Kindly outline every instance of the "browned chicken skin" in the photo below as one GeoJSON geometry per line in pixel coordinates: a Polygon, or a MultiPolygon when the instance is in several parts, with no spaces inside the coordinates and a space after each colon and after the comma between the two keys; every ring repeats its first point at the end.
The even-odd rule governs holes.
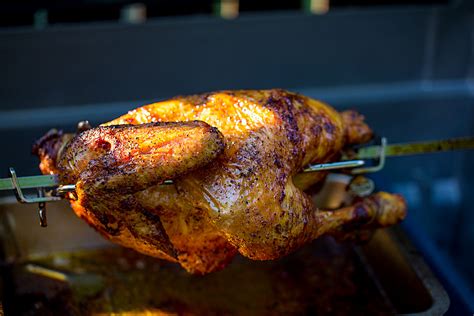
{"type": "Polygon", "coordinates": [[[367,142],[373,134],[360,115],[353,111],[339,113],[325,104],[303,96],[281,90],[227,91],[178,98],[141,107],[117,119],[80,134],[70,141],[70,136],[54,133],[41,139],[36,149],[42,161],[41,171],[59,173],[63,182],[76,184],[77,200],[71,203],[75,212],[111,240],[144,253],[178,262],[187,270],[194,273],[207,273],[224,267],[238,251],[245,256],[257,260],[275,259],[283,256],[323,234],[337,234],[359,228],[381,227],[395,224],[405,217],[405,202],[401,197],[382,192],[369,197],[352,206],[331,212],[319,210],[303,190],[316,183],[325,176],[321,173],[298,174],[305,165],[336,160],[344,146],[367,142]],[[164,179],[174,179],[174,185],[159,185],[164,179]],[[196,120],[208,123],[183,123],[196,120]],[[164,124],[158,122],[182,122],[164,124]]]}

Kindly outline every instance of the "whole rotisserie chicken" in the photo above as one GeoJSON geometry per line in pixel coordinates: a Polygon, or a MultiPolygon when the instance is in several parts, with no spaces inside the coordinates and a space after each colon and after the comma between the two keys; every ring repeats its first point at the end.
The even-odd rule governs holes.
{"type": "Polygon", "coordinates": [[[237,252],[249,258],[258,260],[277,259],[324,234],[349,233],[353,230],[394,225],[405,217],[406,204],[400,196],[381,192],[368,197],[352,206],[333,211],[320,210],[303,191],[324,178],[324,173],[298,174],[305,165],[336,160],[345,146],[367,142],[373,134],[361,116],[353,111],[338,113],[327,105],[301,95],[281,90],[258,91],[225,91],[177,98],[140,107],[119,118],[76,135],[50,132],[37,142],[35,149],[41,160],[40,167],[43,173],[58,173],[63,184],[76,184],[76,193],[69,196],[74,211],[108,239],[146,254],[178,262],[187,270],[194,273],[208,273],[224,267],[237,252]],[[173,179],[173,185],[160,185],[165,179],[173,179]]]}

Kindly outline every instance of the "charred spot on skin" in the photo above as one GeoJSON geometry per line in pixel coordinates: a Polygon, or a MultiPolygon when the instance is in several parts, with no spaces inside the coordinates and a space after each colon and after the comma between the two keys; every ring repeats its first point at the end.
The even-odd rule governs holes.
{"type": "Polygon", "coordinates": [[[279,202],[280,203],[282,203],[286,195],[285,190],[282,189],[280,193],[279,202]]]}
{"type": "Polygon", "coordinates": [[[368,215],[369,215],[367,211],[363,205],[361,204],[357,205],[356,204],[353,214],[353,219],[357,221],[365,221],[370,219],[368,215]]]}
{"type": "Polygon", "coordinates": [[[275,232],[280,235],[281,234],[281,230],[282,228],[280,224],[277,224],[275,227],[275,232]]]}
{"type": "Polygon", "coordinates": [[[213,127],[211,126],[210,130],[211,134],[214,134],[219,135],[220,133],[218,129],[219,128],[213,127]]]}
{"type": "Polygon", "coordinates": [[[292,145],[291,152],[293,156],[298,157],[301,153],[298,149],[300,144],[302,140],[296,118],[295,117],[295,108],[294,101],[289,93],[282,90],[272,90],[268,98],[265,103],[266,106],[275,111],[283,122],[282,127],[283,128],[287,138],[292,145]]]}
{"type": "Polygon", "coordinates": [[[151,211],[159,217],[159,214],[161,214],[165,211],[164,207],[160,206],[157,206],[151,211]]]}
{"type": "MultiPolygon", "coordinates": [[[[297,93],[292,93],[288,94],[290,99],[291,99],[293,103],[297,103],[300,105],[302,105],[306,103],[307,102],[307,98],[306,97],[301,95],[297,93]]],[[[302,108],[305,112],[309,110],[306,108],[302,108]]]]}
{"type": "Polygon", "coordinates": [[[217,148],[216,152],[217,154],[221,153],[224,149],[225,145],[224,138],[218,128],[214,127],[211,126],[210,131],[211,134],[215,136],[216,136],[216,144],[218,148],[217,148]]]}
{"type": "Polygon", "coordinates": [[[281,161],[281,157],[279,155],[275,154],[274,155],[274,162],[275,166],[279,169],[283,168],[283,165],[281,161]]]}
{"type": "Polygon", "coordinates": [[[97,139],[94,145],[95,147],[96,148],[107,152],[108,151],[111,149],[111,143],[106,140],[102,138],[98,138],[100,139],[97,139]]]}
{"type": "Polygon", "coordinates": [[[336,128],[328,119],[324,124],[324,128],[327,133],[332,134],[335,132],[336,128]]]}
{"type": "Polygon", "coordinates": [[[121,209],[127,210],[131,209],[135,209],[136,205],[137,207],[137,202],[132,199],[134,198],[130,197],[124,200],[120,201],[119,205],[121,209]]]}
{"type": "Polygon", "coordinates": [[[306,217],[303,218],[303,224],[305,228],[308,224],[308,218],[306,217]]]}
{"type": "Polygon", "coordinates": [[[347,223],[341,226],[341,231],[345,232],[349,232],[354,231],[359,229],[363,226],[371,221],[371,218],[366,208],[362,203],[357,203],[359,204],[354,205],[354,209],[353,211],[351,220],[347,223]]]}
{"type": "Polygon", "coordinates": [[[279,203],[282,203],[286,195],[285,190],[284,188],[287,181],[287,174],[283,172],[280,172],[277,177],[276,179],[276,183],[281,189],[280,195],[279,198],[279,203]]]}
{"type": "Polygon", "coordinates": [[[316,125],[311,126],[311,131],[312,133],[315,137],[316,138],[320,135],[322,131],[322,127],[318,124],[314,124],[316,125]]]}
{"type": "Polygon", "coordinates": [[[120,231],[120,226],[115,218],[109,214],[105,214],[100,212],[94,212],[95,217],[97,218],[99,222],[103,225],[102,229],[112,236],[116,236],[119,235],[120,231]],[[113,219],[113,222],[110,222],[109,219],[113,219]]]}
{"type": "Polygon", "coordinates": [[[117,219],[112,215],[107,213],[106,215],[109,223],[112,224],[113,224],[117,223],[117,219]]]}
{"type": "Polygon", "coordinates": [[[158,215],[151,212],[143,208],[143,209],[140,210],[143,215],[149,220],[153,222],[161,222],[161,220],[159,216],[158,215]]]}

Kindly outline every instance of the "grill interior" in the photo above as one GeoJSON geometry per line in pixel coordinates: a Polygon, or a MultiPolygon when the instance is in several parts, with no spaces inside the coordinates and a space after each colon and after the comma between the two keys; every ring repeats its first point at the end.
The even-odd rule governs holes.
{"type": "Polygon", "coordinates": [[[352,243],[339,243],[330,238],[321,238],[282,260],[259,262],[237,257],[227,269],[207,276],[191,276],[177,265],[148,257],[108,243],[74,215],[65,202],[51,204],[49,211],[50,226],[46,229],[38,227],[34,205],[2,205],[1,233],[4,259],[3,289],[10,289],[4,292],[3,304],[6,314],[13,313],[17,315],[47,314],[141,313],[150,312],[167,314],[180,313],[196,315],[225,314],[285,315],[290,314],[322,314],[345,315],[349,312],[356,315],[410,313],[446,311],[449,305],[449,297],[418,254],[410,244],[400,229],[382,230],[376,232],[370,242],[359,246],[352,243]],[[59,223],[68,222],[67,228],[59,223]]]}

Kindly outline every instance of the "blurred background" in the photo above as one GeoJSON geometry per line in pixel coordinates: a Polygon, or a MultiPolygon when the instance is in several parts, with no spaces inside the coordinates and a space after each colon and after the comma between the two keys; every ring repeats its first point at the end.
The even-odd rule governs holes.
{"type": "MultiPolygon", "coordinates": [[[[250,89],[285,88],[325,101],[339,109],[353,108],[364,114],[378,135],[387,137],[390,143],[474,135],[474,86],[472,80],[474,67],[474,3],[461,0],[305,0],[301,1],[203,0],[149,1],[89,0],[57,1],[1,1],[0,6],[0,147],[4,153],[0,159],[0,177],[7,176],[7,167],[14,166],[20,176],[39,174],[37,159],[30,154],[32,143],[52,127],[73,131],[78,121],[86,119],[95,125],[113,118],[137,106],[174,96],[224,89],[250,89]]],[[[384,170],[372,176],[379,188],[404,194],[409,204],[409,215],[403,226],[450,294],[452,307],[473,313],[474,263],[474,191],[474,153],[465,151],[389,159],[384,170]]]]}

